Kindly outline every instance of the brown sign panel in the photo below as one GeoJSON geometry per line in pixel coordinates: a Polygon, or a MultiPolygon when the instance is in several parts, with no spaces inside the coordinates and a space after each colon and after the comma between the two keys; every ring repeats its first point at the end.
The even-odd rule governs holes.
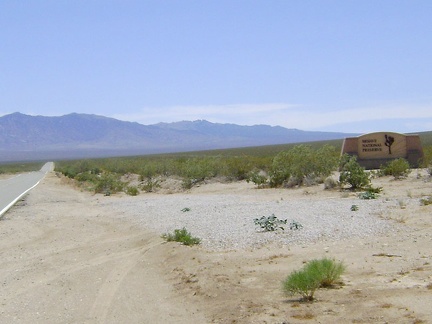
{"type": "Polygon", "coordinates": [[[418,167],[420,161],[423,156],[423,152],[420,140],[419,135],[407,135],[391,132],[379,132],[375,133],[370,133],[357,137],[345,138],[342,149],[342,154],[347,154],[357,156],[357,159],[360,165],[368,169],[380,168],[380,166],[394,159],[400,158],[404,158],[409,162],[412,167],[418,167]]]}
{"type": "Polygon", "coordinates": [[[371,159],[394,158],[405,158],[407,154],[407,145],[406,136],[402,134],[396,133],[389,133],[382,132],[378,133],[373,133],[364,135],[359,137],[358,142],[358,155],[360,159],[371,159]]]}

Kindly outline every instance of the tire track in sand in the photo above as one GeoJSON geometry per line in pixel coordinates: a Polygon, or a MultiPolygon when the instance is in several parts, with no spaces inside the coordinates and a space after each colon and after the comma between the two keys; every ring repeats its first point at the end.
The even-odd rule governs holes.
{"type": "Polygon", "coordinates": [[[135,256],[141,253],[141,256],[147,253],[156,246],[162,244],[161,242],[156,242],[149,245],[143,251],[142,247],[139,251],[134,250],[118,259],[117,266],[113,268],[113,269],[105,280],[97,295],[89,314],[91,321],[96,321],[96,323],[105,323],[107,316],[117,292],[123,281],[131,269],[135,267],[139,258],[135,256]]]}

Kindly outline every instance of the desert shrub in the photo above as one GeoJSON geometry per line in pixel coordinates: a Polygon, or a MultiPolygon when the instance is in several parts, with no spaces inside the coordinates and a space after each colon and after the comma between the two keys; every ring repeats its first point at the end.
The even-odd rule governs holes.
{"type": "Polygon", "coordinates": [[[254,219],[254,221],[255,225],[259,226],[266,231],[274,231],[278,229],[280,229],[284,230],[284,228],[282,225],[287,223],[287,220],[281,220],[277,218],[273,213],[272,215],[267,217],[265,216],[260,217],[262,218],[258,218],[254,219]]]}
{"type": "Polygon", "coordinates": [[[140,177],[139,180],[141,181],[145,181],[146,179],[150,179],[158,175],[162,171],[158,170],[158,167],[156,163],[145,163],[139,172],[140,177]]]}
{"type": "Polygon", "coordinates": [[[396,179],[407,177],[410,172],[411,172],[410,167],[408,161],[402,158],[400,158],[391,161],[385,165],[381,166],[380,170],[381,169],[384,175],[390,175],[394,177],[396,179]]]}
{"type": "Polygon", "coordinates": [[[319,274],[320,279],[319,279],[321,287],[329,287],[339,280],[341,275],[345,272],[345,266],[340,262],[336,262],[334,259],[324,258],[319,260],[313,260],[308,263],[305,268],[306,271],[310,271],[313,273],[319,274]]]}
{"type": "Polygon", "coordinates": [[[97,174],[91,173],[91,171],[87,171],[85,172],[79,173],[74,176],[74,179],[81,182],[97,182],[99,178],[97,174]]]}
{"type": "Polygon", "coordinates": [[[247,183],[251,182],[255,184],[258,188],[264,188],[268,183],[268,178],[262,172],[258,171],[253,171],[249,173],[247,178],[246,179],[247,183]]]}
{"type": "Polygon", "coordinates": [[[372,193],[379,194],[383,191],[383,188],[381,187],[377,187],[370,186],[366,187],[366,192],[368,192],[372,193]]]}
{"type": "Polygon", "coordinates": [[[97,193],[103,193],[109,195],[109,194],[119,192],[123,190],[125,184],[120,181],[120,177],[118,174],[110,173],[104,173],[98,177],[96,182],[95,183],[94,188],[94,192],[97,193]]]}
{"type": "Polygon", "coordinates": [[[150,177],[145,180],[142,181],[145,182],[140,185],[141,190],[145,191],[146,192],[152,192],[156,189],[160,187],[160,182],[159,180],[155,180],[150,177]]]}
{"type": "Polygon", "coordinates": [[[200,244],[201,240],[198,238],[194,237],[184,228],[180,229],[176,229],[173,234],[168,233],[162,235],[162,238],[166,239],[168,242],[172,241],[179,242],[185,245],[193,245],[200,244]]]}
{"type": "Polygon", "coordinates": [[[223,168],[222,169],[221,174],[231,179],[240,181],[243,180],[248,179],[249,175],[251,171],[254,167],[251,160],[241,157],[232,157],[225,159],[223,168]]]}
{"type": "Polygon", "coordinates": [[[270,173],[270,187],[278,187],[284,185],[287,187],[304,184],[306,179],[310,182],[314,179],[324,178],[330,175],[336,168],[338,159],[333,146],[326,145],[317,150],[313,150],[311,146],[305,145],[298,145],[287,151],[281,152],[274,157],[270,173]]]}
{"type": "Polygon", "coordinates": [[[301,295],[303,300],[312,301],[314,298],[314,294],[316,290],[320,287],[320,278],[318,274],[303,270],[298,270],[300,271],[295,271],[290,274],[283,283],[283,289],[286,294],[293,295],[297,294],[301,295]]]}
{"type": "Polygon", "coordinates": [[[327,190],[333,189],[337,187],[338,186],[338,182],[331,177],[327,177],[324,181],[324,188],[327,190]]]}
{"type": "Polygon", "coordinates": [[[352,211],[358,211],[359,209],[358,205],[352,205],[350,209],[352,211]]]}
{"type": "Polygon", "coordinates": [[[217,163],[218,159],[204,158],[191,158],[185,160],[181,159],[177,160],[180,170],[178,170],[179,174],[183,179],[183,187],[186,189],[191,189],[194,185],[203,181],[207,178],[212,178],[218,175],[221,169],[221,165],[217,163]]]}
{"type": "Polygon", "coordinates": [[[131,196],[137,196],[139,193],[139,191],[137,187],[135,186],[127,186],[126,189],[125,193],[131,196]]]}
{"type": "Polygon", "coordinates": [[[340,168],[341,170],[339,180],[341,187],[348,184],[352,190],[360,189],[370,185],[370,179],[368,174],[363,167],[360,166],[355,156],[351,156],[345,153],[341,158],[341,163],[340,168]]]}
{"type": "Polygon", "coordinates": [[[345,266],[341,263],[328,258],[324,258],[319,260],[313,260],[309,262],[300,270],[292,272],[283,283],[283,289],[285,293],[291,295],[300,294],[304,300],[311,301],[314,299],[314,295],[317,289],[321,287],[328,287],[334,284],[338,280],[345,270],[345,266]]]}
{"type": "Polygon", "coordinates": [[[182,180],[182,188],[187,190],[192,188],[195,185],[204,180],[198,179],[191,179],[187,178],[182,180]]]}
{"type": "Polygon", "coordinates": [[[423,149],[424,155],[422,160],[421,161],[421,166],[425,168],[427,168],[432,167],[432,146],[430,146],[428,147],[423,149]]]}

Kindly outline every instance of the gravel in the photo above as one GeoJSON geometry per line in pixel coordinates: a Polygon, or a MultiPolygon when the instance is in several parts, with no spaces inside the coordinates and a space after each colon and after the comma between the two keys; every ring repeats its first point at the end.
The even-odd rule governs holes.
{"type": "Polygon", "coordinates": [[[158,195],[143,195],[135,197],[122,197],[118,199],[110,199],[102,200],[101,204],[107,207],[112,211],[134,217],[142,226],[157,233],[172,233],[174,229],[185,228],[195,237],[201,238],[202,247],[211,251],[257,248],[270,243],[275,243],[281,245],[303,245],[317,241],[342,240],[350,238],[358,238],[386,233],[395,230],[395,223],[381,217],[392,202],[379,199],[375,200],[361,200],[357,198],[322,198],[318,197],[297,199],[273,200],[254,199],[250,196],[221,194],[192,195],[188,194],[158,195]],[[273,214],[279,219],[288,220],[285,230],[266,232],[254,223],[254,219],[273,214]],[[288,225],[292,220],[304,226],[298,230],[290,230],[288,225]],[[358,211],[351,211],[351,205],[358,205],[358,211]],[[188,211],[181,211],[185,208],[191,209],[188,211]]]}

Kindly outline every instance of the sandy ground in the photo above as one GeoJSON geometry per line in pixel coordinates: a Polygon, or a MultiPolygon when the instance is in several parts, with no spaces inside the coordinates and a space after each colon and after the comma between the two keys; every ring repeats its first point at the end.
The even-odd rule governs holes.
{"type": "MultiPolygon", "coordinates": [[[[397,181],[387,177],[374,180],[374,186],[383,186],[384,192],[379,199],[397,198],[401,204],[375,216],[393,223],[396,230],[381,236],[332,242],[326,241],[300,246],[281,247],[269,245],[253,250],[210,252],[199,246],[190,247],[164,242],[160,235],[145,228],[131,214],[114,212],[100,203],[105,199],[120,199],[79,191],[52,173],[6,214],[0,222],[1,239],[0,244],[0,323],[355,323],[432,323],[432,205],[420,206],[419,198],[432,194],[432,182],[426,181],[424,174],[419,180],[415,170],[407,180],[397,181]],[[326,256],[342,261],[348,267],[341,285],[332,289],[318,289],[315,302],[301,302],[298,296],[285,296],[281,288],[281,283],[291,271],[300,269],[305,261],[326,256]]],[[[344,198],[340,191],[325,191],[320,187],[279,190],[274,189],[256,190],[253,185],[242,183],[212,184],[191,190],[190,199],[208,194],[228,195],[233,192],[254,197],[258,200],[297,199],[306,194],[318,199],[330,196],[344,198]]],[[[146,199],[148,194],[141,194],[136,199],[146,199]]]]}

